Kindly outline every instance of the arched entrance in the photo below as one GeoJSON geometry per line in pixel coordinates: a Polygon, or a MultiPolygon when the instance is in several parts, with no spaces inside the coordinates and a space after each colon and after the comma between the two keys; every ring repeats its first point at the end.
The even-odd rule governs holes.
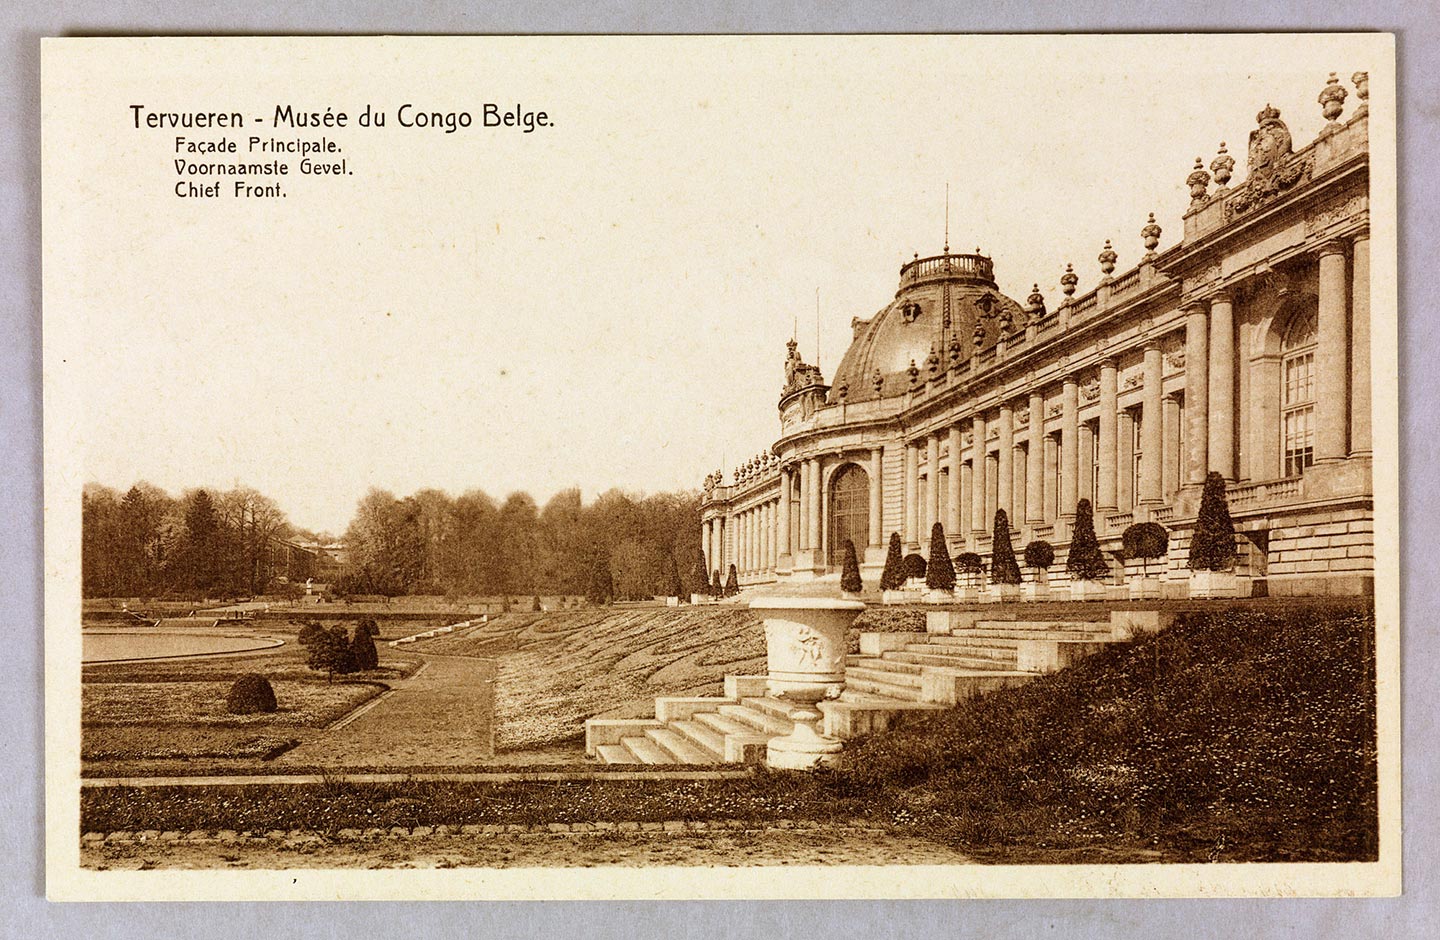
{"type": "Polygon", "coordinates": [[[854,543],[859,559],[863,561],[865,547],[868,543],[869,523],[869,481],[867,471],[852,462],[840,468],[832,477],[829,496],[829,534],[828,561],[830,566],[837,568],[844,564],[844,544],[847,539],[854,543]]]}

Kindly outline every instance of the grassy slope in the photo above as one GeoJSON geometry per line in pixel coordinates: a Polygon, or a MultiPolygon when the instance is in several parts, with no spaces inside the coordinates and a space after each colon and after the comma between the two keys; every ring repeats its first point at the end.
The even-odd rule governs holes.
{"type": "Polygon", "coordinates": [[[975,852],[998,851],[1017,861],[1102,860],[1117,851],[1141,859],[1148,850],[1172,860],[1341,860],[1374,858],[1377,849],[1373,620],[1349,611],[1296,610],[1282,613],[1224,612],[1189,614],[1171,630],[1107,651],[1070,669],[851,746],[836,782],[842,793],[877,793],[876,810],[896,821],[916,823],[975,852]]]}

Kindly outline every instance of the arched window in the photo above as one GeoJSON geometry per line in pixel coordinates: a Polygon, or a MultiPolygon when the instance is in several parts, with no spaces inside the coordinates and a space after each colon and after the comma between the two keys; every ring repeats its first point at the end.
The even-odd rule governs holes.
{"type": "Polygon", "coordinates": [[[1285,335],[1282,346],[1281,427],[1284,475],[1288,477],[1298,476],[1314,462],[1314,413],[1315,397],[1314,360],[1317,337],[1316,315],[1314,309],[1297,313],[1293,318],[1285,335]]]}
{"type": "Polygon", "coordinates": [[[869,477],[864,469],[852,462],[837,471],[830,486],[829,564],[837,567],[843,564],[845,541],[853,542],[861,561],[868,541],[869,511],[869,477]]]}

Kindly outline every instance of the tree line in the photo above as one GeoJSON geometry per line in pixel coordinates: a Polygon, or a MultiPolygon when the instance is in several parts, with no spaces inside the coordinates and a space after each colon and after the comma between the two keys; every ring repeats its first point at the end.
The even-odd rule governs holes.
{"type": "MultiPolygon", "coordinates": [[[[408,594],[463,595],[584,594],[594,602],[706,591],[708,580],[697,560],[700,552],[698,494],[668,493],[639,497],[612,489],[585,505],[577,488],[560,491],[541,508],[530,495],[518,491],[499,501],[477,490],[456,497],[430,488],[402,497],[374,488],[361,499],[344,537],[347,571],[332,588],[337,594],[394,596],[408,594]]],[[[82,505],[83,591],[89,597],[257,595],[277,591],[285,574],[272,551],[277,540],[293,536],[326,539],[291,526],[275,502],[248,487],[219,493],[197,488],[177,498],[149,484],[139,482],[124,493],[94,484],[85,487],[82,505]]]]}
{"type": "Polygon", "coordinates": [[[477,490],[456,497],[428,488],[403,499],[383,490],[371,490],[360,502],[345,537],[350,574],[339,589],[351,594],[432,594],[459,595],[554,594],[586,595],[594,602],[703,591],[702,575],[692,571],[700,549],[698,496],[692,493],[669,493],[637,497],[612,489],[585,505],[577,488],[560,491],[542,507],[527,493],[513,493],[500,502],[477,490]]]}

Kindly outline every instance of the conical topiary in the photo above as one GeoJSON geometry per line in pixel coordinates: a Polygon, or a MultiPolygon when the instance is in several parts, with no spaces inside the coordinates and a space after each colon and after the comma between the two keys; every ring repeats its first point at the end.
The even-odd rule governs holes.
{"type": "Polygon", "coordinates": [[[1094,529],[1092,506],[1088,499],[1081,499],[1077,504],[1066,568],[1073,580],[1097,581],[1109,577],[1110,571],[1101,551],[1094,529]]]}
{"type": "Polygon", "coordinates": [[[994,520],[992,544],[991,579],[992,583],[1015,585],[1023,581],[1012,543],[1008,517],[1004,509],[997,509],[994,520]]]}
{"type": "Polygon", "coordinates": [[[729,567],[727,577],[724,588],[724,596],[728,597],[738,595],[740,591],[736,566],[732,563],[729,567]]]}
{"type": "Polygon", "coordinates": [[[723,585],[718,567],[713,574],[713,579],[710,585],[710,595],[717,599],[723,597],[723,585]]]}
{"type": "Polygon", "coordinates": [[[889,540],[887,554],[882,573],[880,586],[882,590],[897,590],[903,588],[905,579],[901,541],[899,534],[892,532],[889,540]]]}
{"type": "Polygon", "coordinates": [[[1207,476],[1202,492],[1198,515],[1190,546],[1188,567],[1193,570],[1229,571],[1233,569],[1236,557],[1235,531],[1228,509],[1225,480],[1217,471],[1211,471],[1207,476]]]}
{"type": "Polygon", "coordinates": [[[841,577],[841,590],[846,593],[857,594],[863,592],[863,582],[861,576],[856,552],[853,541],[847,539],[844,548],[844,559],[841,577]]]}
{"type": "Polygon", "coordinates": [[[956,581],[956,574],[953,562],[950,557],[942,524],[938,521],[933,524],[931,532],[930,553],[926,575],[926,586],[932,590],[941,591],[953,591],[956,581]]]}

